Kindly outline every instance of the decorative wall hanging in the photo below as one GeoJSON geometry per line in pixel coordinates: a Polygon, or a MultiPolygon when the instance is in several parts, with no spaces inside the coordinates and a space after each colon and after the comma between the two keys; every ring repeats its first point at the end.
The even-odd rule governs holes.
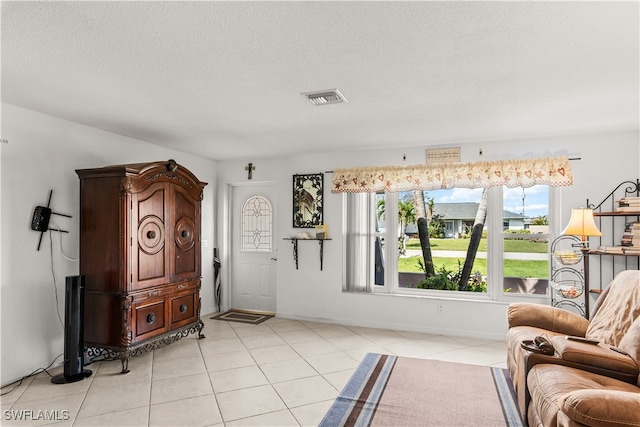
{"type": "Polygon", "coordinates": [[[298,228],[312,228],[323,223],[323,180],[324,176],[321,172],[317,174],[293,175],[293,227],[298,228]]]}
{"type": "Polygon", "coordinates": [[[248,163],[248,164],[245,168],[245,169],[248,173],[247,179],[250,180],[252,180],[252,172],[257,168],[252,164],[254,163],[248,163]]]}
{"type": "Polygon", "coordinates": [[[461,152],[460,147],[449,147],[451,148],[428,149],[426,151],[426,164],[441,163],[460,162],[460,154],[461,152]]]}

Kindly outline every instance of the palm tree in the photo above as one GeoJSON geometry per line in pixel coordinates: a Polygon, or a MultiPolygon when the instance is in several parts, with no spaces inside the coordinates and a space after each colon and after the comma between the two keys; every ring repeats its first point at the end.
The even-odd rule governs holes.
{"type": "Polygon", "coordinates": [[[466,290],[481,239],[485,221],[486,221],[487,211],[487,190],[486,187],[483,191],[481,201],[479,205],[473,227],[464,265],[461,272],[459,284],[459,290],[466,290]]]}
{"type": "Polygon", "coordinates": [[[383,198],[377,200],[376,207],[376,213],[379,220],[384,220],[385,218],[385,208],[386,206],[385,199],[383,198]]]}
{"type": "Polygon", "coordinates": [[[425,199],[423,190],[414,190],[414,202],[416,214],[416,218],[427,218],[425,207],[425,199]]]}
{"type": "Polygon", "coordinates": [[[428,207],[427,216],[427,220],[431,221],[433,218],[433,214],[435,203],[435,202],[434,198],[428,198],[428,202],[427,203],[428,207]]]}
{"type": "Polygon", "coordinates": [[[409,224],[416,223],[416,216],[415,207],[412,201],[398,201],[398,221],[400,225],[401,234],[400,239],[400,251],[403,256],[406,252],[406,243],[405,234],[406,228],[409,224]]]}
{"type": "MultiPolygon", "coordinates": [[[[400,200],[398,203],[398,222],[400,226],[399,247],[399,251],[402,255],[406,253],[406,242],[404,238],[406,228],[409,224],[416,223],[416,217],[415,208],[413,202],[400,200]]],[[[384,219],[385,215],[385,200],[383,199],[378,200],[376,205],[377,213],[379,219],[384,219]]]]}
{"type": "Polygon", "coordinates": [[[425,195],[423,190],[414,190],[414,201],[416,208],[416,212],[418,232],[422,253],[425,269],[425,277],[429,277],[435,275],[435,270],[433,264],[428,228],[428,223],[431,219],[433,214],[434,198],[428,198],[428,206],[429,208],[428,213],[425,208],[425,195]]]}

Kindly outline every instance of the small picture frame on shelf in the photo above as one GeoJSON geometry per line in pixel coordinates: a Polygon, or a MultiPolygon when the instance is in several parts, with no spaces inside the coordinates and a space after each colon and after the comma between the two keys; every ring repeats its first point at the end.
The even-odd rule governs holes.
{"type": "Polygon", "coordinates": [[[328,239],[328,227],[325,223],[321,225],[316,225],[315,228],[315,238],[318,239],[328,239]]]}
{"type": "Polygon", "coordinates": [[[293,228],[312,228],[323,224],[323,181],[324,175],[320,173],[315,174],[293,175],[293,228]]]}

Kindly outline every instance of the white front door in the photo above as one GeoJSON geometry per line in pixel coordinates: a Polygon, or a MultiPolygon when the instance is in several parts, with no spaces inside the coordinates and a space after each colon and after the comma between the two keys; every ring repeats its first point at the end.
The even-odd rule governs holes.
{"type": "Polygon", "coordinates": [[[253,185],[231,186],[231,273],[230,282],[231,308],[236,309],[276,313],[276,263],[277,253],[276,230],[276,186],[269,184],[257,184],[253,185]]]}

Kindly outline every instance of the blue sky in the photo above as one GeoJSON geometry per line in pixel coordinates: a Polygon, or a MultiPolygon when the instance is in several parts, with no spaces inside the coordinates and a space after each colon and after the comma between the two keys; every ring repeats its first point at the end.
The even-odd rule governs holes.
{"type": "MultiPolygon", "coordinates": [[[[524,215],[532,218],[543,215],[548,215],[549,208],[548,201],[548,186],[536,186],[524,189],[524,215]]],[[[482,193],[482,189],[469,189],[458,188],[449,190],[432,190],[427,192],[429,198],[434,198],[436,203],[450,203],[473,202],[479,202],[482,193]]],[[[523,189],[520,187],[516,188],[503,188],[504,209],[516,213],[522,213],[523,209],[523,189]]]]}

